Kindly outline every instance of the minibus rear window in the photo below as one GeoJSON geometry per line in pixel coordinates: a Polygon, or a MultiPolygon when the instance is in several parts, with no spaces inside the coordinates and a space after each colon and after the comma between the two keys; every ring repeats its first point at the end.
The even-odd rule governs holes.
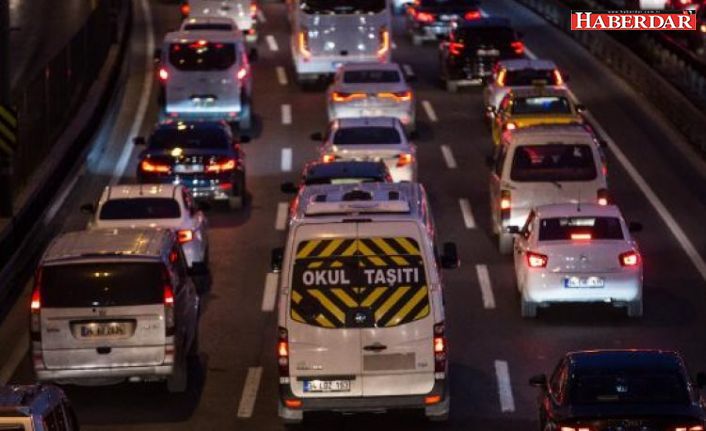
{"type": "Polygon", "coordinates": [[[105,202],[101,208],[99,216],[100,220],[122,220],[145,219],[160,219],[179,218],[181,215],[180,207],[176,200],[172,198],[135,198],[131,199],[113,199],[105,202]]]}
{"type": "Polygon", "coordinates": [[[190,43],[172,43],[169,50],[169,62],[177,69],[183,71],[217,71],[226,70],[233,66],[236,61],[236,54],[235,45],[231,43],[213,43],[205,41],[198,41],[190,43]]]}

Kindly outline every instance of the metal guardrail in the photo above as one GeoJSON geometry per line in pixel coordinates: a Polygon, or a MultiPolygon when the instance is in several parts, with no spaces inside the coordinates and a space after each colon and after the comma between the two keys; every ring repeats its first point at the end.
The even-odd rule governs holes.
{"type": "Polygon", "coordinates": [[[687,139],[706,156],[706,111],[701,109],[698,103],[702,98],[706,104],[706,74],[685,60],[682,56],[643,36],[639,38],[651,57],[643,59],[633,49],[605,32],[595,31],[570,31],[570,9],[591,8],[589,2],[573,0],[569,6],[564,0],[515,0],[533,10],[577,41],[619,75],[637,91],[645,96],[687,139]]]}

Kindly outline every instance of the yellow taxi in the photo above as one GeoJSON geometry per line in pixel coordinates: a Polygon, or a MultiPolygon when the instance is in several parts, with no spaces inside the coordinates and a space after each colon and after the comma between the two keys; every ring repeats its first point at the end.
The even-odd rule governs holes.
{"type": "Polygon", "coordinates": [[[489,107],[492,120],[492,138],[495,145],[499,144],[503,132],[520,128],[538,125],[553,124],[584,124],[582,112],[586,109],[581,105],[574,103],[567,89],[549,88],[538,86],[532,88],[511,90],[502,100],[496,111],[493,107],[489,107]]]}

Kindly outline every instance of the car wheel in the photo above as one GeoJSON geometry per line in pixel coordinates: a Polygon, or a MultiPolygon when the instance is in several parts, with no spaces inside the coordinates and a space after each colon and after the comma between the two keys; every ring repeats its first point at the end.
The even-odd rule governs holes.
{"type": "Polygon", "coordinates": [[[452,80],[448,79],[446,81],[446,91],[450,93],[457,93],[458,91],[458,83],[452,80]]]}
{"type": "Polygon", "coordinates": [[[502,233],[502,232],[498,234],[498,250],[501,255],[510,255],[513,251],[514,241],[514,237],[512,234],[502,233]]]}
{"type": "Polygon", "coordinates": [[[183,358],[176,363],[173,372],[173,374],[167,378],[167,388],[168,392],[173,393],[181,393],[185,392],[188,386],[188,367],[187,363],[186,358],[183,358]]]}
{"type": "Polygon", "coordinates": [[[629,302],[627,305],[627,316],[633,318],[642,317],[643,315],[643,302],[641,298],[640,300],[629,302]]]}
{"type": "Polygon", "coordinates": [[[250,99],[244,94],[241,97],[241,110],[238,125],[239,130],[244,131],[249,131],[252,126],[252,107],[250,99]]]}
{"type": "Polygon", "coordinates": [[[532,302],[528,301],[523,297],[521,297],[521,317],[526,318],[537,318],[537,303],[532,302]]]}

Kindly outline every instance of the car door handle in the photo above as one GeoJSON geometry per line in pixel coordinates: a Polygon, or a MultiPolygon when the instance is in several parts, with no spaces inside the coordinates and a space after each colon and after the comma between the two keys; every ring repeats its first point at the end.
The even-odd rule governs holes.
{"type": "Polygon", "coordinates": [[[370,351],[379,352],[384,350],[388,347],[379,343],[375,343],[375,344],[365,346],[362,348],[366,351],[370,351]]]}

